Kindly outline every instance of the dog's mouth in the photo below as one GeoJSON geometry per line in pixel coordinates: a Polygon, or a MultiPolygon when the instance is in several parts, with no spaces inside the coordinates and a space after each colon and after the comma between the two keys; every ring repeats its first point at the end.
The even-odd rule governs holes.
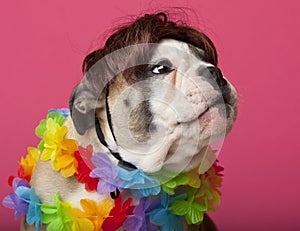
{"type": "Polygon", "coordinates": [[[230,104],[224,103],[220,103],[216,102],[204,111],[195,119],[191,121],[182,123],[182,125],[187,124],[198,124],[200,129],[201,135],[201,146],[199,150],[193,154],[188,152],[182,163],[178,163],[176,155],[176,151],[178,144],[173,144],[172,146],[166,155],[164,161],[164,168],[171,170],[176,170],[178,167],[178,165],[186,164],[186,169],[189,170],[197,165],[202,162],[206,152],[207,147],[212,144],[225,138],[225,136],[229,133],[236,118],[237,112],[236,106],[230,104]]]}
{"type": "Polygon", "coordinates": [[[237,109],[236,105],[234,105],[227,103],[215,103],[209,107],[203,112],[198,116],[197,120],[200,127],[201,132],[206,132],[211,135],[210,142],[211,142],[225,138],[226,135],[230,132],[235,121],[237,116],[237,109]]]}
{"type": "Polygon", "coordinates": [[[236,118],[236,113],[237,109],[236,106],[231,104],[217,101],[215,101],[215,102],[207,106],[205,110],[202,112],[196,117],[190,120],[186,121],[178,121],[177,124],[184,124],[191,123],[197,120],[201,121],[200,122],[204,120],[206,121],[212,119],[215,115],[214,114],[216,113],[223,118],[228,120],[232,119],[234,122],[236,118]]]}
{"type": "Polygon", "coordinates": [[[230,104],[226,103],[216,103],[206,108],[206,110],[201,113],[197,118],[198,120],[206,116],[212,112],[214,108],[217,108],[218,110],[219,115],[223,118],[229,119],[233,117],[234,114],[233,113],[236,109],[236,107],[230,104]]]}

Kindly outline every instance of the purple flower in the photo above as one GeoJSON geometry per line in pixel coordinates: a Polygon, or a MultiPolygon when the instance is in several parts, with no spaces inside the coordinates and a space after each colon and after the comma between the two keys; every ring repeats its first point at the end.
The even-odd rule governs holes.
{"type": "Polygon", "coordinates": [[[31,225],[35,223],[36,230],[38,231],[40,227],[42,224],[42,216],[41,207],[40,209],[41,204],[39,199],[36,194],[34,189],[29,187],[30,186],[27,180],[21,179],[16,177],[13,181],[12,186],[15,193],[9,193],[9,195],[5,197],[2,203],[4,206],[15,210],[15,216],[16,220],[20,215],[26,215],[26,219],[27,223],[31,225]]]}
{"type": "Polygon", "coordinates": [[[117,167],[113,165],[107,155],[103,153],[95,153],[92,158],[92,162],[97,167],[91,171],[90,176],[90,177],[95,178],[99,178],[99,181],[97,187],[97,192],[100,194],[105,194],[114,191],[117,187],[121,192],[122,190],[121,185],[124,184],[122,180],[118,178],[118,171],[117,167]]]}
{"type": "Polygon", "coordinates": [[[28,210],[29,203],[21,198],[20,197],[20,190],[23,189],[29,189],[30,187],[28,181],[23,179],[17,178],[16,178],[13,180],[12,187],[15,193],[10,193],[3,199],[2,203],[4,206],[15,210],[15,219],[17,219],[20,215],[24,214],[23,215],[27,214],[28,210]]]}
{"type": "Polygon", "coordinates": [[[159,230],[156,226],[151,223],[149,217],[149,213],[154,209],[160,205],[160,198],[152,199],[142,198],[139,203],[134,210],[134,215],[127,218],[125,222],[123,224],[123,228],[127,230],[134,231],[157,231],[159,230]]]}

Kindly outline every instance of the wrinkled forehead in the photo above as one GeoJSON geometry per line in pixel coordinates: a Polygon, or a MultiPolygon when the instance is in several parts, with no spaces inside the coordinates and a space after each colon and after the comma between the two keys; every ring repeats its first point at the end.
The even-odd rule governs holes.
{"type": "Polygon", "coordinates": [[[151,62],[155,63],[160,61],[164,59],[167,59],[172,62],[172,64],[176,66],[182,63],[197,62],[198,62],[198,64],[204,63],[202,64],[209,64],[205,62],[204,61],[204,51],[201,49],[190,44],[180,41],[173,39],[165,39],[161,41],[160,42],[156,47],[151,58],[151,62]]]}

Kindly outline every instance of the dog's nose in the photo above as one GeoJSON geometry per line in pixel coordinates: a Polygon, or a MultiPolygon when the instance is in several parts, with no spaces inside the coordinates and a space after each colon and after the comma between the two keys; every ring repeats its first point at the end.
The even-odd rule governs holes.
{"type": "Polygon", "coordinates": [[[219,87],[225,87],[227,85],[227,81],[225,80],[221,71],[219,68],[212,66],[208,67],[207,68],[214,79],[217,83],[219,87]]]}
{"type": "Polygon", "coordinates": [[[226,78],[225,80],[223,76],[223,75],[220,69],[216,67],[212,66],[208,66],[210,67],[200,68],[198,71],[198,75],[205,77],[209,80],[211,79],[215,80],[219,87],[221,88],[226,86],[227,84],[226,78]]]}
{"type": "Polygon", "coordinates": [[[220,69],[214,66],[210,66],[208,67],[207,67],[199,69],[198,73],[199,75],[204,77],[207,78],[208,81],[214,80],[216,82],[218,86],[216,86],[216,84],[213,84],[216,89],[217,87],[219,91],[220,90],[223,96],[224,102],[226,103],[230,102],[230,89],[229,89],[227,80],[224,78],[222,73],[220,69]]]}

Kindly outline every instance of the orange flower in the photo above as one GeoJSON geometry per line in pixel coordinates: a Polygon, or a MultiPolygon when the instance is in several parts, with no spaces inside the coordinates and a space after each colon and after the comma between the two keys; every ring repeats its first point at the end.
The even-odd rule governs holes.
{"type": "Polygon", "coordinates": [[[109,215],[110,212],[113,207],[113,202],[107,199],[103,200],[97,205],[96,202],[88,199],[81,199],[80,203],[84,211],[84,212],[78,209],[74,208],[73,213],[78,217],[86,218],[90,219],[93,223],[95,228],[95,231],[102,230],[101,227],[104,221],[109,215]]]}
{"type": "Polygon", "coordinates": [[[19,162],[23,169],[23,176],[26,177],[31,177],[31,176],[33,172],[39,157],[39,153],[37,149],[33,147],[28,147],[28,153],[25,158],[21,157],[21,158],[20,162],[19,162]]]}
{"type": "Polygon", "coordinates": [[[54,169],[61,170],[61,174],[66,178],[74,175],[77,171],[78,163],[74,155],[75,151],[79,150],[78,149],[76,140],[70,139],[64,139],[61,143],[61,154],[57,156],[53,162],[54,169]]]}

